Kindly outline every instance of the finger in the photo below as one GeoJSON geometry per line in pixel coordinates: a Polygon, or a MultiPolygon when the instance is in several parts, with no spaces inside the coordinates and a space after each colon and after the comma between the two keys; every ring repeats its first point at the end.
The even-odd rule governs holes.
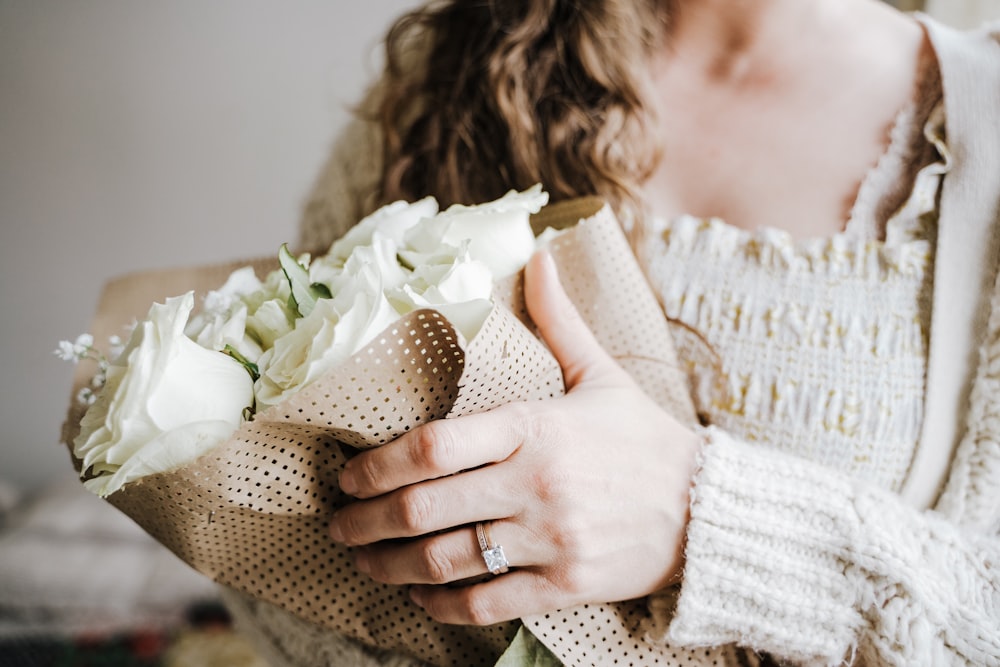
{"type": "MultiPolygon", "coordinates": [[[[488,570],[474,526],[464,526],[441,534],[404,543],[382,543],[357,549],[354,560],[358,569],[377,581],[390,584],[445,584],[458,582],[486,574],[488,570]]],[[[513,548],[503,548],[510,567],[524,567],[542,562],[534,541],[516,538],[524,534],[514,522],[490,522],[491,547],[514,544],[513,548]]]]}
{"type": "Polygon", "coordinates": [[[448,584],[483,574],[486,570],[479,552],[474,528],[465,527],[434,536],[403,544],[382,543],[358,549],[355,554],[355,563],[358,570],[379,582],[390,584],[448,584]]]}
{"type": "MultiPolygon", "coordinates": [[[[529,569],[521,569],[496,576],[484,583],[460,587],[450,587],[419,585],[410,588],[411,600],[426,611],[432,618],[442,623],[468,625],[489,625],[551,610],[554,598],[552,588],[545,579],[529,569]]],[[[567,607],[570,603],[557,600],[553,603],[559,608],[567,607]]]]}
{"type": "Polygon", "coordinates": [[[348,461],[340,474],[339,483],[342,491],[359,498],[372,498],[422,481],[436,479],[506,459],[519,447],[523,439],[520,429],[522,421],[510,418],[510,409],[469,415],[454,419],[433,421],[406,433],[386,445],[360,453],[348,461]]]}
{"type": "Polygon", "coordinates": [[[535,253],[525,268],[524,290],[527,308],[539,331],[563,369],[564,379],[568,390],[578,384],[595,369],[617,368],[596,339],[563,288],[552,256],[546,249],[535,253]]]}
{"type": "Polygon", "coordinates": [[[335,512],[330,521],[329,529],[332,540],[351,546],[367,545],[384,540],[416,537],[454,528],[486,518],[495,519],[511,517],[522,510],[522,501],[518,493],[505,493],[504,489],[517,488],[506,483],[493,467],[474,470],[459,475],[408,486],[388,494],[348,505],[335,512]]]}

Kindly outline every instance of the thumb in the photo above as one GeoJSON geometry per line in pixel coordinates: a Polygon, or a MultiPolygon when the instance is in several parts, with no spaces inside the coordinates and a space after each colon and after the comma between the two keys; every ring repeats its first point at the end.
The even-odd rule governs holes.
{"type": "Polygon", "coordinates": [[[548,345],[562,368],[567,391],[583,381],[611,368],[618,368],[600,345],[562,287],[554,260],[548,250],[543,249],[535,253],[525,267],[524,292],[529,315],[537,326],[543,339],[548,345]]]}

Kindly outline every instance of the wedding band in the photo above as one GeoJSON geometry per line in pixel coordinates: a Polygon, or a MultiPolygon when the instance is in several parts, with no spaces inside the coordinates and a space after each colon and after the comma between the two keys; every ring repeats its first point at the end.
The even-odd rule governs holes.
{"type": "Polygon", "coordinates": [[[506,557],[501,544],[491,545],[491,541],[488,531],[487,525],[482,522],[477,522],[475,528],[482,556],[488,570],[494,575],[502,574],[508,571],[509,567],[509,562],[506,557]]]}

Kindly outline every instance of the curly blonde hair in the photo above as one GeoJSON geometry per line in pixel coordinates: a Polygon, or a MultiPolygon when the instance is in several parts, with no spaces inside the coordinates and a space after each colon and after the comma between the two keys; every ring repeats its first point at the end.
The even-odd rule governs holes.
{"type": "Polygon", "coordinates": [[[434,195],[443,205],[491,200],[511,188],[524,189],[540,181],[554,200],[598,194],[618,208],[637,204],[639,187],[655,166],[658,154],[650,134],[655,126],[647,101],[648,56],[664,34],[668,2],[664,0],[437,0],[400,18],[387,34],[385,88],[376,113],[385,137],[381,200],[388,201],[434,195]]]}

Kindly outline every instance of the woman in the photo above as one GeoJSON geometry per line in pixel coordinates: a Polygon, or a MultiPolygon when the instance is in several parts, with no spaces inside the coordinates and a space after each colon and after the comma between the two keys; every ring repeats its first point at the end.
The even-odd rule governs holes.
{"type": "Polygon", "coordinates": [[[429,425],[351,461],[340,478],[342,488],[360,500],[333,516],[331,538],[356,547],[358,567],[378,581],[412,585],[412,599],[437,620],[461,624],[493,623],[583,604],[648,596],[652,639],[678,646],[739,645],[784,661],[809,664],[997,664],[1000,660],[1000,337],[1000,296],[995,291],[1000,201],[1000,50],[997,33],[960,34],[870,0],[513,0],[437,3],[402,20],[390,35],[388,73],[368,101],[379,122],[361,118],[340,141],[307,207],[302,243],[321,248],[379,202],[433,194],[443,203],[484,201],[540,181],[556,199],[597,193],[614,204],[669,318],[695,334],[677,336],[706,429],[682,425],[653,404],[597,346],[566,303],[543,256],[528,266],[526,291],[539,329],[561,363],[569,392],[562,398],[429,425]],[[475,546],[477,521],[493,533],[484,548],[500,543],[511,570],[470,586],[446,585],[492,568],[475,546]],[[679,580],[676,609],[658,593],[679,580]]]}

